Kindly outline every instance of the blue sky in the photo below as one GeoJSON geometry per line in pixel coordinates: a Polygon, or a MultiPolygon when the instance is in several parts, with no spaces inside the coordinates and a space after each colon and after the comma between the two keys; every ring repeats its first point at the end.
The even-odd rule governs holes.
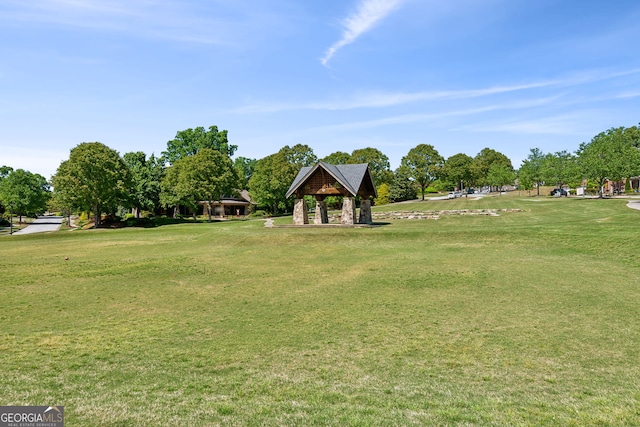
{"type": "Polygon", "coordinates": [[[421,143],[432,144],[445,158],[460,152],[473,156],[486,146],[508,155],[516,168],[535,146],[546,152],[570,150],[610,127],[637,125],[640,120],[640,1],[632,0],[433,0],[233,0],[1,0],[0,9],[0,164],[37,172],[49,178],[75,145],[85,141],[99,141],[120,152],[137,151],[159,154],[180,129],[214,125],[229,131],[230,142],[239,146],[238,155],[259,159],[287,145],[308,144],[318,156],[372,146],[389,156],[393,169],[411,148],[421,143]]]}

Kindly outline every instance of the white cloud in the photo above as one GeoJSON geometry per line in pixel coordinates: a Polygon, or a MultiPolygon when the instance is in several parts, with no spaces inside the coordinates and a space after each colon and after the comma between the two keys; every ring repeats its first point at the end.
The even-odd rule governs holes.
{"type": "Polygon", "coordinates": [[[311,129],[315,131],[338,130],[343,131],[359,129],[364,129],[401,124],[438,121],[442,119],[450,117],[469,116],[476,115],[501,110],[511,110],[526,109],[538,107],[552,103],[559,98],[555,96],[553,97],[536,99],[519,102],[515,102],[489,105],[482,107],[447,111],[436,113],[420,113],[400,115],[365,121],[354,122],[316,127],[311,129]]]}
{"type": "MultiPolygon", "coordinates": [[[[374,91],[357,93],[351,96],[344,96],[337,100],[322,101],[306,103],[253,104],[237,108],[232,112],[241,114],[252,113],[273,113],[285,111],[302,110],[335,111],[363,108],[372,108],[391,107],[421,101],[450,100],[462,100],[529,90],[547,88],[562,88],[586,85],[591,83],[633,75],[640,74],[640,69],[632,69],[617,71],[591,70],[549,80],[512,85],[498,85],[485,88],[452,90],[411,92],[394,92],[374,91]]],[[[637,96],[637,91],[630,91],[614,97],[618,98],[629,98],[637,96]]]]}
{"type": "Polygon", "coordinates": [[[390,107],[420,101],[429,101],[451,99],[467,99],[544,87],[557,85],[558,81],[550,81],[510,86],[498,86],[480,89],[442,91],[408,92],[373,92],[357,94],[350,99],[302,104],[259,104],[242,107],[235,110],[236,113],[268,113],[292,110],[323,110],[330,111],[347,110],[361,108],[371,108],[390,107]]]}
{"type": "Polygon", "coordinates": [[[325,67],[338,50],[347,45],[354,42],[359,36],[368,31],[377,23],[391,13],[404,0],[360,0],[355,12],[342,21],[343,31],[342,38],[331,46],[320,60],[325,67]]]}
{"type": "Polygon", "coordinates": [[[203,44],[236,45],[253,36],[253,31],[259,31],[270,24],[274,17],[268,10],[256,8],[248,8],[240,2],[184,2],[173,0],[34,0],[27,1],[3,0],[7,2],[0,6],[0,22],[14,25],[30,23],[40,27],[44,24],[70,28],[78,28],[94,31],[129,35],[144,38],[203,44]]]}

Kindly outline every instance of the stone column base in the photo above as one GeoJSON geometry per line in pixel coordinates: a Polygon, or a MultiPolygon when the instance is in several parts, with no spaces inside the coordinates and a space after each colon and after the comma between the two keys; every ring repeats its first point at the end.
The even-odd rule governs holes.
{"type": "Polygon", "coordinates": [[[356,214],[355,199],[352,197],[343,197],[343,202],[341,224],[353,225],[356,221],[356,214]]]}
{"type": "Polygon", "coordinates": [[[300,225],[309,224],[307,208],[306,203],[304,199],[297,199],[294,206],[293,219],[293,225],[300,225]]]}
{"type": "Polygon", "coordinates": [[[371,201],[368,199],[363,199],[360,204],[360,208],[359,221],[360,224],[372,224],[372,222],[371,201]]]}
{"type": "Polygon", "coordinates": [[[318,200],[316,202],[315,216],[314,219],[314,224],[327,224],[328,222],[328,215],[326,203],[327,202],[318,200]]]}

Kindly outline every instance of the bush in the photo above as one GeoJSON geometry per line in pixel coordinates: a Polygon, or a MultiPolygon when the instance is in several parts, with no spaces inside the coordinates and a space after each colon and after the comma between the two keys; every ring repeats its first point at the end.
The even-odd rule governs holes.
{"type": "Polygon", "coordinates": [[[130,218],[126,218],[124,221],[126,226],[129,227],[152,227],[156,225],[152,219],[148,218],[134,218],[133,216],[130,218]]]}
{"type": "Polygon", "coordinates": [[[375,205],[383,205],[388,204],[390,203],[389,194],[390,194],[389,187],[385,182],[378,187],[378,196],[374,201],[375,205]]]}
{"type": "Polygon", "coordinates": [[[263,210],[256,210],[256,211],[250,214],[249,217],[250,218],[263,218],[267,216],[269,216],[267,212],[263,210]]]}
{"type": "Polygon", "coordinates": [[[10,226],[10,222],[7,220],[3,218],[0,218],[0,226],[4,227],[8,227],[10,226]]]}

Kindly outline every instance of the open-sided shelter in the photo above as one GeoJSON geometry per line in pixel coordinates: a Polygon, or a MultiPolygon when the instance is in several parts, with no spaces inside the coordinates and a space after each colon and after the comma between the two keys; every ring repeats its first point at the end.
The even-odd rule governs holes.
{"type": "Polygon", "coordinates": [[[321,161],[313,167],[302,167],[285,196],[297,195],[294,210],[294,224],[300,225],[309,223],[306,204],[303,197],[307,195],[315,196],[316,204],[314,224],[328,224],[327,208],[324,199],[328,196],[343,196],[342,217],[341,223],[346,224],[363,223],[368,224],[372,223],[371,208],[371,197],[377,197],[376,188],[368,164],[332,165],[321,161]],[[360,198],[360,214],[357,221],[355,200],[356,196],[360,198]]]}

